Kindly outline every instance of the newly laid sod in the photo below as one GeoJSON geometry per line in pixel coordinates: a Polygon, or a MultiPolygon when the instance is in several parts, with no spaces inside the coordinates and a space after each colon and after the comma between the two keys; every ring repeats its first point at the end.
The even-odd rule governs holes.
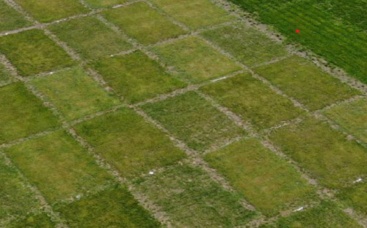
{"type": "Polygon", "coordinates": [[[361,175],[367,175],[367,169],[366,163],[367,159],[367,149],[363,147],[356,142],[347,140],[346,136],[332,129],[325,123],[311,119],[306,119],[300,123],[275,130],[269,137],[282,149],[282,151],[297,162],[302,167],[309,171],[313,177],[326,187],[340,189],[350,184],[361,175]]]}
{"type": "Polygon", "coordinates": [[[102,15],[106,17],[110,21],[120,27],[123,32],[130,36],[134,38],[143,44],[150,44],[165,40],[171,38],[173,38],[184,33],[184,31],[178,26],[169,21],[168,19],[149,6],[149,5],[143,2],[139,2],[128,6],[110,10],[103,12],[102,15]]]}
{"type": "Polygon", "coordinates": [[[50,228],[54,228],[55,226],[54,222],[52,222],[50,218],[44,213],[39,213],[41,214],[28,214],[23,218],[19,220],[17,220],[11,223],[9,227],[15,228],[34,227],[50,228]]]}
{"type": "Polygon", "coordinates": [[[278,124],[282,121],[285,121],[299,116],[303,111],[293,105],[291,101],[277,94],[259,80],[255,79],[248,73],[246,73],[202,87],[201,90],[205,93],[213,97],[221,104],[240,116],[243,120],[252,124],[257,128],[262,129],[271,127],[278,124]]]}
{"type": "Polygon", "coordinates": [[[185,154],[175,147],[168,137],[164,135],[161,131],[151,125],[131,110],[127,109],[123,109],[116,112],[105,115],[80,124],[75,127],[78,133],[83,137],[95,148],[96,152],[102,155],[109,163],[114,165],[120,172],[123,177],[130,177],[146,173],[150,170],[171,164],[185,157],[185,154]]]}
{"type": "Polygon", "coordinates": [[[146,99],[151,98],[160,94],[170,92],[176,89],[184,87],[185,83],[181,82],[177,79],[165,72],[165,71],[158,63],[151,59],[140,51],[135,52],[124,56],[118,56],[110,58],[99,59],[92,64],[95,69],[102,75],[105,80],[114,90],[116,92],[123,97],[126,102],[131,103],[142,101],[146,99]]]}
{"type": "Polygon", "coordinates": [[[253,217],[255,213],[245,209],[241,205],[238,201],[240,198],[237,194],[226,191],[218,184],[212,181],[202,170],[186,165],[175,165],[163,172],[159,173],[136,180],[134,185],[138,192],[145,195],[165,212],[172,221],[173,227],[232,227],[244,225],[253,217]]]}
{"type": "Polygon", "coordinates": [[[359,92],[355,90],[324,72],[310,62],[301,57],[291,56],[291,57],[270,65],[260,67],[255,69],[257,73],[264,77],[287,94],[293,97],[303,104],[311,110],[319,109],[336,102],[353,96],[359,94],[359,92]]]}
{"type": "Polygon", "coordinates": [[[153,50],[165,63],[174,67],[179,72],[181,77],[195,83],[218,77],[240,70],[240,66],[230,59],[214,49],[202,40],[195,37],[191,37],[154,47],[153,50]]]}
{"type": "Polygon", "coordinates": [[[187,145],[193,149],[200,151],[203,151],[222,144],[234,137],[244,134],[244,131],[238,127],[229,119],[223,114],[216,109],[209,103],[194,92],[188,92],[188,93],[156,103],[144,105],[142,108],[151,116],[159,121],[167,129],[174,134],[180,139],[187,143],[187,145]]]}
{"type": "Polygon", "coordinates": [[[283,56],[287,55],[287,51],[283,45],[275,42],[261,32],[251,27],[246,26],[239,23],[235,23],[237,24],[221,27],[213,30],[209,30],[201,34],[234,56],[240,61],[244,64],[251,67],[252,66],[264,63],[283,56]]]}
{"type": "Polygon", "coordinates": [[[14,163],[29,180],[33,184],[41,191],[50,203],[54,203],[59,200],[66,199],[70,197],[74,197],[79,194],[84,193],[92,188],[108,183],[112,179],[107,173],[99,167],[94,159],[70,136],[62,131],[58,131],[42,137],[30,140],[5,150],[5,153],[12,159],[14,163]]]}
{"type": "Polygon", "coordinates": [[[0,144],[28,136],[54,127],[58,124],[57,120],[47,108],[42,105],[41,101],[32,94],[20,83],[16,83],[0,88],[0,144]]]}
{"type": "Polygon", "coordinates": [[[128,0],[85,0],[86,4],[90,7],[95,8],[99,8],[110,7],[115,5],[122,4],[128,2],[128,0]]]}
{"type": "Polygon", "coordinates": [[[0,2],[0,32],[4,31],[8,31],[23,27],[29,26],[31,24],[27,20],[22,17],[22,15],[8,5],[2,0],[0,2]]]}
{"type": "Polygon", "coordinates": [[[45,0],[13,0],[20,5],[37,20],[41,22],[48,22],[59,19],[87,12],[87,9],[83,7],[79,1],[71,0],[51,0],[53,1],[45,0]]]}
{"type": "Polygon", "coordinates": [[[348,103],[336,106],[323,112],[327,116],[345,129],[350,133],[356,136],[365,143],[367,143],[367,102],[366,98],[362,98],[351,103],[348,103]]]}
{"type": "Polygon", "coordinates": [[[306,183],[306,180],[302,179],[300,174],[286,162],[260,144],[259,142],[253,139],[248,139],[234,143],[218,151],[211,153],[206,156],[208,163],[226,177],[233,186],[257,209],[267,216],[272,216],[290,206],[301,206],[307,204],[308,200],[315,198],[314,189],[306,183]]]}
{"type": "Polygon", "coordinates": [[[89,196],[80,200],[74,202],[68,205],[60,205],[55,209],[59,212],[67,219],[67,225],[70,227],[127,227],[146,228],[160,227],[160,223],[158,222],[143,208],[139,204],[125,187],[114,186],[93,196],[89,196]]]}
{"type": "Polygon", "coordinates": [[[79,67],[75,67],[68,70],[58,72],[52,75],[45,77],[36,78],[31,83],[52,102],[68,120],[73,120],[96,112],[105,110],[119,104],[119,100],[106,92],[89,75],[87,75],[83,69],[79,67]]]}
{"type": "Polygon", "coordinates": [[[40,30],[30,30],[23,32],[0,37],[0,52],[6,55],[6,56],[17,69],[22,76],[26,76],[54,70],[73,65],[73,60],[69,57],[67,53],[58,46],[40,30]]]}
{"type": "Polygon", "coordinates": [[[131,48],[131,45],[126,41],[96,18],[92,17],[85,17],[73,20],[62,23],[56,24],[50,27],[51,31],[52,31],[62,40],[75,50],[76,50],[84,57],[88,59],[103,57],[109,55],[118,53],[122,51],[125,51],[131,48]]]}
{"type": "Polygon", "coordinates": [[[10,74],[6,68],[5,67],[5,66],[0,63],[0,85],[2,85],[2,84],[10,82],[10,74]]]}
{"type": "Polygon", "coordinates": [[[344,202],[345,204],[365,216],[367,215],[367,184],[364,179],[364,182],[360,183],[356,183],[353,185],[337,193],[337,198],[344,202]]]}
{"type": "Polygon", "coordinates": [[[230,21],[234,19],[234,17],[230,16],[227,12],[215,5],[209,0],[198,0],[194,1],[176,0],[154,0],[152,1],[161,8],[167,13],[174,18],[192,29],[196,29],[208,26],[210,26],[230,21]]]}

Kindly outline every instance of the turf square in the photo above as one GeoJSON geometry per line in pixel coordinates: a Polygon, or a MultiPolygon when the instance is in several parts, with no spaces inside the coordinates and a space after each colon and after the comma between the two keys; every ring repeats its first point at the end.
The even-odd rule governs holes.
{"type": "Polygon", "coordinates": [[[246,73],[202,87],[201,90],[213,97],[221,104],[242,117],[242,119],[249,122],[259,129],[269,128],[282,122],[297,117],[304,112],[300,109],[295,107],[291,101],[277,94],[259,80],[253,78],[250,74],[246,73]]]}
{"type": "Polygon", "coordinates": [[[166,64],[174,66],[176,70],[180,72],[182,77],[191,81],[192,82],[200,82],[228,74],[240,70],[240,66],[227,57],[215,50],[203,41],[194,37],[190,37],[188,38],[165,44],[152,48],[161,58],[166,64]]]}
{"type": "Polygon", "coordinates": [[[41,22],[48,22],[72,16],[77,14],[86,13],[87,9],[78,1],[72,0],[51,0],[53,1],[45,0],[13,0],[24,8],[28,12],[37,20],[41,22]]]}
{"type": "Polygon", "coordinates": [[[250,67],[259,64],[267,62],[283,56],[287,55],[288,53],[284,46],[272,40],[263,33],[253,28],[245,26],[241,24],[235,24],[233,25],[225,26],[213,30],[209,30],[201,34],[202,35],[222,48],[235,57],[244,64],[250,67]]]}
{"type": "Polygon", "coordinates": [[[129,1],[130,0],[85,0],[86,4],[91,7],[94,8],[101,8],[110,7],[116,5],[125,3],[129,1]]]}
{"type": "Polygon", "coordinates": [[[94,147],[97,153],[101,154],[107,161],[118,169],[123,177],[130,178],[134,176],[149,172],[149,170],[172,164],[185,157],[185,154],[175,147],[168,137],[159,130],[147,122],[131,110],[127,109],[121,109],[116,112],[101,116],[86,122],[84,122],[75,126],[76,131],[94,147]]]}
{"type": "Polygon", "coordinates": [[[346,99],[358,94],[359,92],[329,75],[325,73],[315,65],[303,58],[294,56],[288,58],[273,64],[256,68],[255,71],[259,74],[264,77],[287,94],[293,97],[303,104],[311,110],[316,110],[341,100],[346,99]]]}
{"type": "Polygon", "coordinates": [[[348,206],[352,208],[360,213],[365,216],[367,215],[367,184],[364,179],[364,182],[356,183],[343,190],[338,192],[337,197],[338,198],[342,201],[348,206]]]}
{"type": "Polygon", "coordinates": [[[338,124],[345,129],[350,133],[356,136],[365,143],[367,144],[367,99],[363,98],[349,103],[338,105],[329,109],[324,111],[323,113],[338,124]]]}
{"type": "Polygon", "coordinates": [[[127,55],[101,59],[93,63],[94,68],[100,73],[108,84],[129,103],[135,103],[161,94],[170,92],[176,89],[184,87],[186,84],[181,82],[177,79],[165,72],[165,71],[158,63],[139,51],[127,55]]]}
{"type": "Polygon", "coordinates": [[[15,83],[1,88],[0,89],[0,144],[21,138],[55,127],[58,123],[56,117],[53,116],[51,111],[44,107],[40,100],[39,100],[20,83],[15,83]]]}
{"type": "Polygon", "coordinates": [[[334,130],[325,123],[311,119],[307,119],[298,124],[287,126],[274,131],[269,137],[283,150],[283,152],[299,163],[301,167],[310,172],[312,176],[325,186],[331,188],[340,189],[348,185],[358,177],[367,174],[367,168],[366,164],[367,158],[367,149],[363,147],[355,141],[350,141],[341,133],[334,130]]]}
{"type": "Polygon", "coordinates": [[[30,30],[23,32],[0,37],[0,52],[3,52],[17,69],[22,76],[27,76],[43,72],[47,72],[65,67],[71,66],[74,62],[63,49],[59,47],[40,30],[30,30]]]}
{"type": "Polygon", "coordinates": [[[244,134],[243,130],[235,125],[231,120],[194,92],[188,92],[188,93],[171,98],[157,103],[147,104],[142,107],[148,114],[163,124],[165,128],[174,134],[180,139],[187,143],[188,146],[195,150],[202,151],[221,145],[233,138],[244,134]]]}
{"type": "Polygon", "coordinates": [[[68,227],[133,227],[146,228],[160,227],[160,223],[151,216],[148,211],[141,207],[131,194],[125,187],[114,186],[92,196],[88,196],[72,203],[68,205],[58,205],[56,209],[66,218],[68,227]]]}
{"type": "Polygon", "coordinates": [[[248,201],[264,214],[268,216],[273,216],[283,210],[287,209],[290,205],[297,206],[305,205],[309,199],[315,199],[316,195],[313,188],[307,184],[306,180],[302,179],[300,174],[284,160],[280,158],[272,152],[267,149],[254,139],[249,139],[236,142],[216,152],[208,154],[206,158],[210,165],[217,169],[223,175],[228,179],[231,185],[235,187],[237,191],[241,192],[248,201]]]}
{"type": "Polygon", "coordinates": [[[132,46],[129,44],[115,32],[107,27],[101,22],[97,19],[93,17],[85,17],[76,19],[62,23],[59,23],[49,27],[57,36],[75,50],[76,50],[85,58],[90,59],[97,58],[113,54],[130,49],[132,46]]]}
{"type": "Polygon", "coordinates": [[[115,9],[109,10],[102,13],[106,18],[118,26],[128,35],[136,39],[143,44],[150,44],[176,37],[184,33],[184,31],[178,26],[169,21],[168,19],[156,11],[147,4],[143,2],[139,2],[133,4],[126,7],[122,7],[115,9]]]}
{"type": "Polygon", "coordinates": [[[56,227],[55,223],[51,221],[51,219],[44,213],[35,214],[31,213],[33,214],[28,214],[23,218],[19,220],[12,222],[11,222],[9,227],[16,228],[26,228],[24,227],[31,228],[41,227],[44,228],[52,228],[56,227]]]}
{"type": "Polygon", "coordinates": [[[91,114],[108,109],[119,104],[119,100],[106,92],[91,77],[87,75],[83,69],[79,67],[76,67],[69,70],[61,71],[49,76],[34,79],[31,83],[53,103],[68,120],[73,120],[91,114]]]}
{"type": "Polygon", "coordinates": [[[42,137],[30,140],[18,145],[5,149],[6,154],[11,158],[14,163],[30,181],[32,184],[36,185],[50,203],[54,203],[61,200],[76,196],[87,192],[87,191],[112,181],[112,177],[98,166],[95,160],[69,135],[62,131],[58,131],[42,137]]]}
{"type": "Polygon", "coordinates": [[[31,23],[26,20],[26,19],[22,17],[22,15],[8,5],[2,0],[0,2],[0,32],[4,31],[8,31],[23,27],[30,26],[31,23]]]}
{"type": "Polygon", "coordinates": [[[198,168],[195,168],[188,165],[178,165],[170,167],[164,171],[159,173],[135,180],[134,185],[137,192],[144,195],[165,212],[171,220],[173,227],[232,227],[243,226],[253,217],[255,213],[244,208],[239,202],[240,196],[236,193],[232,193],[225,190],[218,184],[212,181],[208,175],[198,168]]]}
{"type": "Polygon", "coordinates": [[[183,23],[193,29],[196,29],[208,26],[210,26],[222,23],[227,22],[234,19],[231,15],[224,10],[220,8],[208,0],[198,0],[194,1],[176,0],[154,0],[152,1],[160,7],[174,18],[179,21],[183,23]]]}

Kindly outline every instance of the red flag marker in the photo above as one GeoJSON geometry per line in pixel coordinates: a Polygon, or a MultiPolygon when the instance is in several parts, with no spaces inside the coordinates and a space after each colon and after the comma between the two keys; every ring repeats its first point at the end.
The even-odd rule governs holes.
{"type": "Polygon", "coordinates": [[[299,31],[301,30],[297,29],[294,31],[298,34],[301,32],[299,31]]]}

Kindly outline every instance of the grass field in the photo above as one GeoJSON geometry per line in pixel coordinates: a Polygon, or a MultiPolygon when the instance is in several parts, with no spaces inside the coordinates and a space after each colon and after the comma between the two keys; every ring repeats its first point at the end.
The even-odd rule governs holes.
{"type": "Polygon", "coordinates": [[[182,0],[56,0],[52,1],[0,0],[0,227],[271,227],[367,227],[367,167],[367,97],[366,91],[323,70],[311,61],[296,55],[287,48],[288,41],[299,42],[366,83],[366,48],[365,44],[366,16],[361,10],[364,1],[351,0],[342,10],[342,0],[316,2],[311,0],[289,1],[235,1],[251,12],[257,12],[260,20],[281,30],[290,40],[283,42],[275,40],[261,29],[243,21],[227,1],[211,0],[186,1],[182,0]],[[300,34],[293,33],[296,28],[301,30],[300,34]]]}

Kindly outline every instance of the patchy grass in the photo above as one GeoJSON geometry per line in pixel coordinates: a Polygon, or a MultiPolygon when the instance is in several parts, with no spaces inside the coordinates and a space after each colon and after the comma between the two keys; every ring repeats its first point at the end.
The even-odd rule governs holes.
{"type": "Polygon", "coordinates": [[[244,26],[243,24],[237,23],[235,24],[221,27],[213,30],[209,30],[202,33],[203,36],[215,43],[226,51],[234,56],[240,61],[244,64],[250,67],[270,61],[283,56],[286,56],[288,53],[284,45],[277,43],[269,38],[263,33],[251,27],[244,26]]]}
{"type": "Polygon", "coordinates": [[[295,107],[292,102],[282,96],[277,94],[259,80],[252,78],[250,74],[246,73],[202,87],[201,90],[213,97],[221,104],[240,116],[244,120],[253,124],[256,128],[263,129],[271,127],[278,124],[282,121],[285,121],[297,117],[304,112],[300,109],[295,107]]]}
{"type": "Polygon", "coordinates": [[[233,138],[244,134],[244,131],[238,127],[229,119],[210,104],[194,92],[188,92],[188,93],[156,103],[144,105],[142,108],[150,115],[162,123],[164,127],[174,134],[180,139],[187,143],[187,145],[193,149],[200,151],[203,151],[216,146],[224,144],[227,141],[233,138]]]}
{"type": "Polygon", "coordinates": [[[5,66],[0,63],[0,85],[4,83],[10,82],[11,78],[10,80],[10,74],[6,68],[5,67],[5,66]]]}
{"type": "Polygon", "coordinates": [[[60,131],[56,132],[40,138],[30,140],[5,150],[8,155],[29,180],[32,184],[36,185],[50,203],[54,203],[60,200],[66,199],[86,192],[92,188],[105,184],[112,180],[106,171],[102,170],[91,156],[69,135],[60,131]]]}
{"type": "Polygon", "coordinates": [[[119,100],[106,92],[89,76],[84,71],[81,67],[77,67],[65,71],[61,71],[49,76],[34,79],[31,83],[49,99],[68,120],[72,120],[107,109],[119,104],[119,100]]]}
{"type": "Polygon", "coordinates": [[[86,13],[87,9],[83,7],[79,1],[71,0],[54,0],[50,1],[46,0],[13,0],[24,8],[28,12],[37,20],[41,22],[48,22],[75,15],[77,14],[86,13]]]}
{"type": "Polygon", "coordinates": [[[198,29],[203,27],[210,26],[230,21],[235,18],[231,16],[227,12],[217,6],[208,0],[198,0],[189,2],[184,0],[152,0],[156,4],[172,17],[188,26],[192,29],[198,29]]]}
{"type": "Polygon", "coordinates": [[[5,31],[16,30],[14,29],[25,27],[30,25],[31,23],[26,20],[26,19],[22,17],[23,16],[4,2],[5,1],[0,1],[0,32],[5,31]]]}
{"type": "Polygon", "coordinates": [[[293,97],[302,103],[311,110],[316,110],[341,100],[346,99],[358,94],[359,92],[327,74],[310,62],[301,57],[293,56],[273,64],[256,68],[255,71],[268,80],[287,94],[293,97]]]}
{"type": "Polygon", "coordinates": [[[195,83],[218,77],[240,70],[242,68],[230,59],[217,51],[201,40],[195,37],[191,37],[176,41],[154,47],[153,50],[166,64],[171,65],[179,72],[181,77],[195,83]]]}
{"type": "Polygon", "coordinates": [[[286,154],[296,161],[303,168],[310,171],[311,175],[326,187],[340,189],[351,183],[360,176],[367,174],[367,167],[365,163],[367,156],[366,149],[354,141],[348,141],[344,135],[332,129],[325,123],[311,119],[307,119],[300,123],[284,127],[273,132],[270,137],[283,151],[286,154]]]}
{"type": "Polygon", "coordinates": [[[128,2],[128,0],[86,0],[84,1],[88,4],[87,5],[93,8],[101,8],[110,7],[115,5],[122,4],[128,2]]]}
{"type": "Polygon", "coordinates": [[[31,30],[23,32],[0,37],[0,51],[4,53],[8,59],[12,62],[22,76],[27,76],[43,72],[47,72],[65,67],[71,66],[73,64],[73,60],[68,55],[62,48],[58,46],[40,30],[31,30]]]}
{"type": "Polygon", "coordinates": [[[350,133],[356,136],[360,139],[365,143],[367,143],[367,100],[364,98],[355,101],[351,103],[344,104],[336,106],[323,112],[325,115],[334,121],[341,126],[350,133]]]}
{"type": "Polygon", "coordinates": [[[142,118],[129,109],[123,109],[116,112],[105,115],[77,125],[75,127],[78,133],[83,137],[95,148],[96,152],[100,154],[111,164],[112,164],[120,170],[122,176],[129,178],[143,173],[147,173],[149,170],[172,164],[186,156],[185,154],[175,147],[169,139],[161,131],[149,124],[142,118]]]}
{"type": "Polygon", "coordinates": [[[242,207],[238,200],[241,199],[237,194],[226,191],[218,184],[212,181],[202,170],[186,165],[175,165],[162,172],[133,181],[138,192],[147,196],[152,202],[160,207],[170,218],[174,227],[231,227],[244,225],[256,214],[242,207]]]}
{"type": "Polygon", "coordinates": [[[157,221],[142,207],[139,204],[125,187],[115,186],[91,196],[88,196],[72,203],[68,205],[63,205],[61,204],[57,206],[56,210],[60,212],[63,216],[67,218],[67,223],[69,227],[134,227],[138,228],[153,227],[160,227],[160,223],[157,221]]]}
{"type": "Polygon", "coordinates": [[[106,18],[118,26],[128,35],[136,39],[143,44],[150,44],[167,39],[176,37],[184,33],[182,29],[178,26],[169,21],[167,18],[160,14],[152,8],[147,4],[143,2],[139,2],[128,6],[110,10],[106,11],[102,13],[106,18]]]}
{"type": "Polygon", "coordinates": [[[365,216],[367,215],[367,184],[365,181],[361,183],[355,183],[357,184],[348,187],[337,193],[337,198],[338,198],[344,202],[347,206],[352,207],[352,208],[365,216]]]}
{"type": "Polygon", "coordinates": [[[101,59],[93,63],[93,67],[99,72],[112,88],[129,103],[135,103],[161,94],[170,92],[176,89],[184,87],[186,84],[181,82],[170,75],[156,62],[141,52],[138,51],[127,55],[101,59]]]}
{"type": "Polygon", "coordinates": [[[25,217],[25,218],[15,221],[10,224],[10,227],[15,228],[34,227],[51,228],[55,227],[55,225],[48,216],[44,213],[39,213],[41,214],[27,214],[25,217]]]}
{"type": "Polygon", "coordinates": [[[40,100],[39,100],[20,83],[15,83],[10,85],[0,88],[0,129],[0,144],[28,136],[54,127],[58,124],[57,120],[48,109],[43,106],[40,100]]]}
{"type": "Polygon", "coordinates": [[[268,216],[273,216],[281,211],[286,209],[290,206],[305,205],[309,199],[314,199],[316,195],[313,188],[303,179],[299,173],[286,162],[260,144],[259,142],[253,139],[249,139],[236,142],[218,151],[209,154],[205,157],[209,164],[218,170],[221,174],[225,176],[236,189],[243,194],[246,199],[259,210],[268,216]]]}
{"type": "Polygon", "coordinates": [[[97,19],[93,17],[84,17],[65,22],[56,24],[49,27],[57,36],[75,50],[77,50],[84,58],[91,59],[103,57],[109,55],[118,53],[133,48],[130,44],[122,38],[120,36],[97,19]]]}

